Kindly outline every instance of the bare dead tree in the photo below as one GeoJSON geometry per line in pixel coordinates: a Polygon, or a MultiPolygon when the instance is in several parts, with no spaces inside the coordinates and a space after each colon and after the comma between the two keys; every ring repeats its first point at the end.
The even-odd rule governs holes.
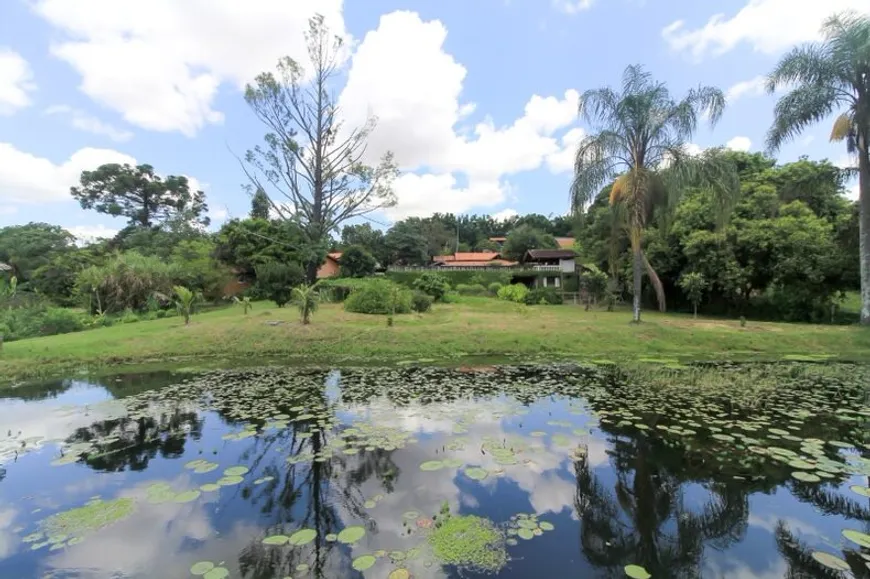
{"type": "Polygon", "coordinates": [[[253,83],[246,86],[245,99],[260,121],[268,127],[265,144],[248,151],[242,165],[253,189],[266,190],[272,210],[282,218],[298,222],[302,227],[312,250],[312,258],[306,266],[308,281],[313,283],[318,267],[325,257],[328,234],[345,221],[396,204],[392,186],[399,172],[389,151],[374,168],[363,162],[368,138],[376,124],[376,118],[371,116],[363,126],[344,132],[336,100],[330,91],[332,81],[340,71],[341,38],[331,35],[321,15],[310,18],[306,39],[312,68],[310,76],[306,76],[301,65],[289,57],[282,58],[277,65],[277,75],[270,72],[260,73],[253,83]]]}

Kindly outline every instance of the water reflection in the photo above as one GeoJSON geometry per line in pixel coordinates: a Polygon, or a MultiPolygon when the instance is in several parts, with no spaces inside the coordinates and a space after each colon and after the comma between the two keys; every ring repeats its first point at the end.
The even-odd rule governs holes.
{"type": "MultiPolygon", "coordinates": [[[[414,577],[475,577],[479,574],[439,563],[428,548],[426,523],[446,506],[455,515],[475,514],[505,527],[517,513],[534,513],[556,529],[509,546],[510,562],[497,577],[623,577],[625,565],[641,565],[654,577],[843,577],[813,556],[821,550],[843,559],[855,578],[869,577],[870,551],[841,538],[842,529],[870,529],[870,502],[846,489],[869,478],[840,473],[822,485],[793,479],[794,468],[777,461],[748,462],[749,451],[728,454],[708,440],[666,436],[670,417],[645,411],[642,429],[636,419],[622,421],[600,395],[609,377],[581,371],[573,378],[590,388],[588,399],[564,396],[567,370],[555,376],[528,370],[503,374],[497,370],[469,378],[451,371],[424,375],[431,388],[424,390],[413,370],[387,375],[309,371],[296,373],[217,375],[173,389],[158,389],[180,378],[160,374],[152,383],[140,377],[89,384],[73,381],[20,391],[22,399],[0,402],[6,448],[30,439],[27,454],[0,456],[0,528],[0,577],[129,578],[188,576],[192,563],[208,561],[243,579],[358,577],[351,563],[361,555],[378,554],[366,577],[386,577],[395,569],[408,568],[414,577]],[[134,497],[137,507],[132,516],[92,532],[79,544],[33,550],[27,538],[45,518],[97,498],[134,497]],[[241,482],[202,492],[195,501],[149,503],[148,488],[162,480],[179,492],[213,482],[234,465],[249,469],[241,482]],[[297,548],[264,545],[263,538],[303,528],[315,530],[315,540],[297,548]],[[331,537],[353,524],[365,527],[365,538],[349,546],[331,537]],[[198,474],[184,465],[195,459],[215,462],[218,469],[198,474]],[[451,464],[429,471],[420,468],[422,463],[441,460],[451,464]],[[486,471],[482,481],[466,474],[471,466],[486,471]],[[406,386],[386,389],[377,385],[390,379],[406,386]],[[524,380],[538,389],[507,388],[524,380]]],[[[808,416],[801,436],[853,441],[866,460],[869,452],[854,439],[855,424],[808,416]]],[[[826,446],[827,460],[835,460],[839,452],[826,446]]],[[[722,420],[740,421],[737,411],[722,420]]]]}

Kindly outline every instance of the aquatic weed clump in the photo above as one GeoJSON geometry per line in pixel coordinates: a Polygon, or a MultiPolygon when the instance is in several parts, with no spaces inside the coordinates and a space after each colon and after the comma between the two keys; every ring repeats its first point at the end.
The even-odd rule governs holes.
{"type": "Polygon", "coordinates": [[[436,558],[446,564],[487,572],[497,572],[505,566],[508,560],[504,534],[489,520],[472,515],[462,516],[454,515],[440,520],[438,525],[427,538],[436,558]]]}
{"type": "Polygon", "coordinates": [[[99,530],[129,517],[135,509],[135,501],[131,498],[119,498],[109,501],[97,500],[91,501],[84,506],[58,513],[44,520],[41,525],[41,529],[49,536],[65,534],[71,536],[82,536],[99,530]]]}

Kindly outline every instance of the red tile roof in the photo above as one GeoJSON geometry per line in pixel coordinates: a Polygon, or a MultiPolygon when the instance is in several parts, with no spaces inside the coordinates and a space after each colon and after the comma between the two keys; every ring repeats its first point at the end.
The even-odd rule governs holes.
{"type": "Polygon", "coordinates": [[[498,258],[499,254],[496,252],[461,252],[451,255],[433,257],[433,261],[442,263],[451,262],[461,262],[480,261],[487,262],[498,258]]]}
{"type": "Polygon", "coordinates": [[[336,262],[339,261],[342,255],[342,252],[333,252],[327,254],[327,258],[331,259],[336,262]]]}
{"type": "Polygon", "coordinates": [[[561,249],[573,249],[576,241],[574,237],[555,237],[556,241],[561,249]]]}

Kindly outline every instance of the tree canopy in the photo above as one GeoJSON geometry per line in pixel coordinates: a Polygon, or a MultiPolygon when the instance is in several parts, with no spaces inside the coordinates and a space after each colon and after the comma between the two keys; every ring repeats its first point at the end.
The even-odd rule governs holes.
{"type": "Polygon", "coordinates": [[[126,217],[129,224],[142,227],[155,227],[175,218],[208,225],[207,208],[204,192],[191,190],[186,176],[169,176],[163,178],[156,174],[152,166],[145,164],[133,167],[128,164],[105,164],[92,171],[83,171],[80,178],[80,186],[71,188],[71,193],[84,209],[92,209],[108,215],[126,217]]]}

